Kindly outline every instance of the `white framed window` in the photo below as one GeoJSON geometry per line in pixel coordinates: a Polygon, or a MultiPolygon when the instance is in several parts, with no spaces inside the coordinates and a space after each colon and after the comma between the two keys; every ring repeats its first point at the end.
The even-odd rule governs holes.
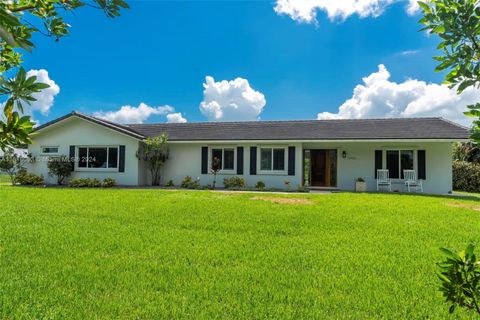
{"type": "Polygon", "coordinates": [[[269,173],[269,172],[274,173],[284,173],[287,167],[286,162],[286,147],[260,147],[258,153],[259,151],[259,171],[269,173]]]}
{"type": "Polygon", "coordinates": [[[220,164],[221,172],[227,173],[231,172],[235,172],[236,164],[236,147],[220,147],[214,146],[216,147],[211,147],[210,152],[210,157],[209,164],[211,169],[213,162],[215,158],[219,158],[220,164]]]}
{"type": "Polygon", "coordinates": [[[404,179],[403,170],[415,170],[415,163],[416,153],[414,150],[400,149],[395,150],[385,150],[385,164],[384,168],[389,170],[389,177],[392,179],[404,179]]]}
{"type": "Polygon", "coordinates": [[[91,171],[95,170],[104,171],[117,171],[119,164],[119,146],[77,146],[77,158],[75,162],[77,170],[82,171],[91,171]]]}
{"type": "Polygon", "coordinates": [[[59,150],[59,147],[57,146],[42,146],[41,149],[41,153],[44,154],[58,154],[59,150]]]}

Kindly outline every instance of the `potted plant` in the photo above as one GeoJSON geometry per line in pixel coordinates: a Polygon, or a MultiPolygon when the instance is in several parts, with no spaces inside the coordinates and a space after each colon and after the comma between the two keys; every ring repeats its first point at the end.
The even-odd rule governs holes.
{"type": "Polygon", "coordinates": [[[355,180],[355,191],[358,192],[365,192],[367,189],[366,183],[364,179],[365,178],[359,177],[355,180]]]}

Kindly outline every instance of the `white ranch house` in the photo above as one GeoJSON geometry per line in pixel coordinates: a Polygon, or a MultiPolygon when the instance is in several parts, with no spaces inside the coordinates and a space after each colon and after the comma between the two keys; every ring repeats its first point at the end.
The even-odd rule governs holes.
{"type": "Polygon", "coordinates": [[[211,184],[213,178],[210,172],[210,164],[213,157],[219,157],[223,165],[217,180],[221,183],[224,177],[242,176],[250,187],[263,180],[267,188],[284,188],[286,179],[293,188],[300,186],[323,189],[353,190],[356,177],[365,179],[368,191],[377,191],[377,171],[383,169],[388,171],[392,191],[405,192],[404,170],[414,170],[417,179],[421,180],[424,193],[444,194],[452,191],[452,142],[467,141],[470,132],[464,127],[440,118],[341,120],[273,121],[198,123],[171,123],[122,125],[72,111],[72,113],[38,127],[33,134],[33,143],[27,147],[35,161],[28,170],[34,173],[43,175],[47,182],[55,183],[54,177],[49,177],[46,161],[47,157],[65,155],[75,159],[73,178],[86,177],[103,179],[111,176],[120,185],[140,186],[149,184],[149,173],[143,160],[137,158],[136,153],[143,145],[146,138],[166,133],[169,137],[170,156],[162,171],[162,183],[172,180],[178,186],[186,175],[199,180],[202,185],[211,184]]]}

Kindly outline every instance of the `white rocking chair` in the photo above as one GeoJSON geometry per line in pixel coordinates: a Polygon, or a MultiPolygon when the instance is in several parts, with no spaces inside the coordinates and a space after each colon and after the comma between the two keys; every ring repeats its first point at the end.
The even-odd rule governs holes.
{"type": "Polygon", "coordinates": [[[392,191],[391,186],[391,180],[389,177],[389,170],[383,169],[378,169],[377,172],[377,191],[380,191],[381,188],[387,188],[387,190],[391,192],[392,191]]]}
{"type": "Polygon", "coordinates": [[[404,182],[407,188],[408,193],[409,192],[414,191],[419,191],[423,193],[423,188],[422,181],[417,179],[415,170],[404,170],[404,182]]]}

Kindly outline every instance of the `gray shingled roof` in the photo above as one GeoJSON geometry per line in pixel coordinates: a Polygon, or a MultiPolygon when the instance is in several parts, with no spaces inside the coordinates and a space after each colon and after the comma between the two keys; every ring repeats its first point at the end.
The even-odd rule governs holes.
{"type": "Polygon", "coordinates": [[[126,126],[145,136],[156,136],[163,133],[167,133],[170,141],[228,140],[363,140],[386,139],[468,139],[469,133],[466,128],[440,118],[410,118],[408,119],[379,119],[333,120],[280,121],[223,122],[193,123],[186,123],[170,124],[166,123],[152,124],[132,124],[126,126]]]}
{"type": "Polygon", "coordinates": [[[76,116],[131,136],[140,139],[156,136],[164,133],[168,134],[170,141],[197,141],[210,140],[214,141],[231,140],[376,140],[429,139],[444,139],[459,140],[468,139],[470,133],[466,128],[441,118],[413,118],[379,119],[330,120],[278,121],[223,122],[180,123],[137,124],[123,125],[75,112],[73,112],[36,128],[35,132],[40,130],[70,117],[76,116]]]}

